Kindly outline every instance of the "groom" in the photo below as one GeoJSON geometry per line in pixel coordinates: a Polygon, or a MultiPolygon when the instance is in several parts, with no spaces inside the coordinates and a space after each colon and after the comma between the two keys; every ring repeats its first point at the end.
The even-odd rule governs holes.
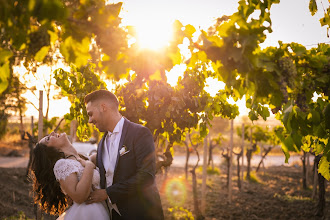
{"type": "Polygon", "coordinates": [[[155,150],[153,137],[149,129],[141,125],[131,122],[122,116],[118,110],[119,104],[116,96],[112,93],[106,90],[97,90],[85,96],[85,101],[87,113],[89,117],[89,123],[93,123],[101,132],[105,132],[103,137],[99,143],[97,152],[96,161],[97,166],[100,172],[100,177],[101,189],[97,189],[90,194],[87,204],[106,200],[110,210],[110,218],[115,219],[125,219],[130,220],[137,219],[164,219],[160,198],[155,182],[155,150]]]}

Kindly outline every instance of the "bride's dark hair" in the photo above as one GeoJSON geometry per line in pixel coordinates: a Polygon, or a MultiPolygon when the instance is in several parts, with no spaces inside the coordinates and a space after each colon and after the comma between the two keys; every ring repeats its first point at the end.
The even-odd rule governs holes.
{"type": "Polygon", "coordinates": [[[56,179],[53,170],[55,163],[60,159],[65,157],[64,153],[59,151],[55,148],[38,142],[33,151],[33,159],[31,165],[30,172],[30,176],[32,180],[33,184],[33,193],[35,203],[39,204],[44,211],[54,215],[58,215],[64,212],[67,206],[67,202],[66,197],[61,190],[60,184],[56,179]]]}

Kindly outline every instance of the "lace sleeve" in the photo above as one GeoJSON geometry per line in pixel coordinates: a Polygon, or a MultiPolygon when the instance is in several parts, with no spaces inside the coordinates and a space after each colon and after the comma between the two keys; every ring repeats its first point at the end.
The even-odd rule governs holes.
{"type": "Polygon", "coordinates": [[[55,176],[58,181],[61,180],[65,180],[65,178],[69,176],[72,173],[77,173],[79,172],[79,168],[78,167],[74,162],[75,162],[74,160],[64,159],[59,159],[55,164],[53,169],[54,173],[55,176]]]}

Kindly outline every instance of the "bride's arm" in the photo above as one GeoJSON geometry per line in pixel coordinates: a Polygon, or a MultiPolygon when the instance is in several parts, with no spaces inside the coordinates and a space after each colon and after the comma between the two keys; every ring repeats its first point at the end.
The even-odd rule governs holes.
{"type": "Polygon", "coordinates": [[[98,154],[94,153],[96,154],[92,154],[90,157],[90,161],[92,161],[96,166],[96,155],[98,154]]]}
{"type": "Polygon", "coordinates": [[[79,182],[78,179],[77,173],[72,173],[67,177],[63,180],[64,179],[60,180],[60,184],[63,190],[70,196],[72,200],[79,204],[84,202],[88,197],[89,196],[92,185],[93,171],[95,168],[95,164],[90,161],[83,161],[82,164],[85,168],[82,175],[82,176],[79,182]]]}

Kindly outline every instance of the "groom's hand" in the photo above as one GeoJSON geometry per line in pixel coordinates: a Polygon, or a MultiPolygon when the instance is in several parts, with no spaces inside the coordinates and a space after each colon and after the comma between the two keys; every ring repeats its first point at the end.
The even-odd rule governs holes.
{"type": "Polygon", "coordinates": [[[105,189],[96,189],[92,192],[91,192],[87,200],[86,199],[86,204],[89,204],[98,202],[105,201],[108,197],[107,193],[105,189]]]}

